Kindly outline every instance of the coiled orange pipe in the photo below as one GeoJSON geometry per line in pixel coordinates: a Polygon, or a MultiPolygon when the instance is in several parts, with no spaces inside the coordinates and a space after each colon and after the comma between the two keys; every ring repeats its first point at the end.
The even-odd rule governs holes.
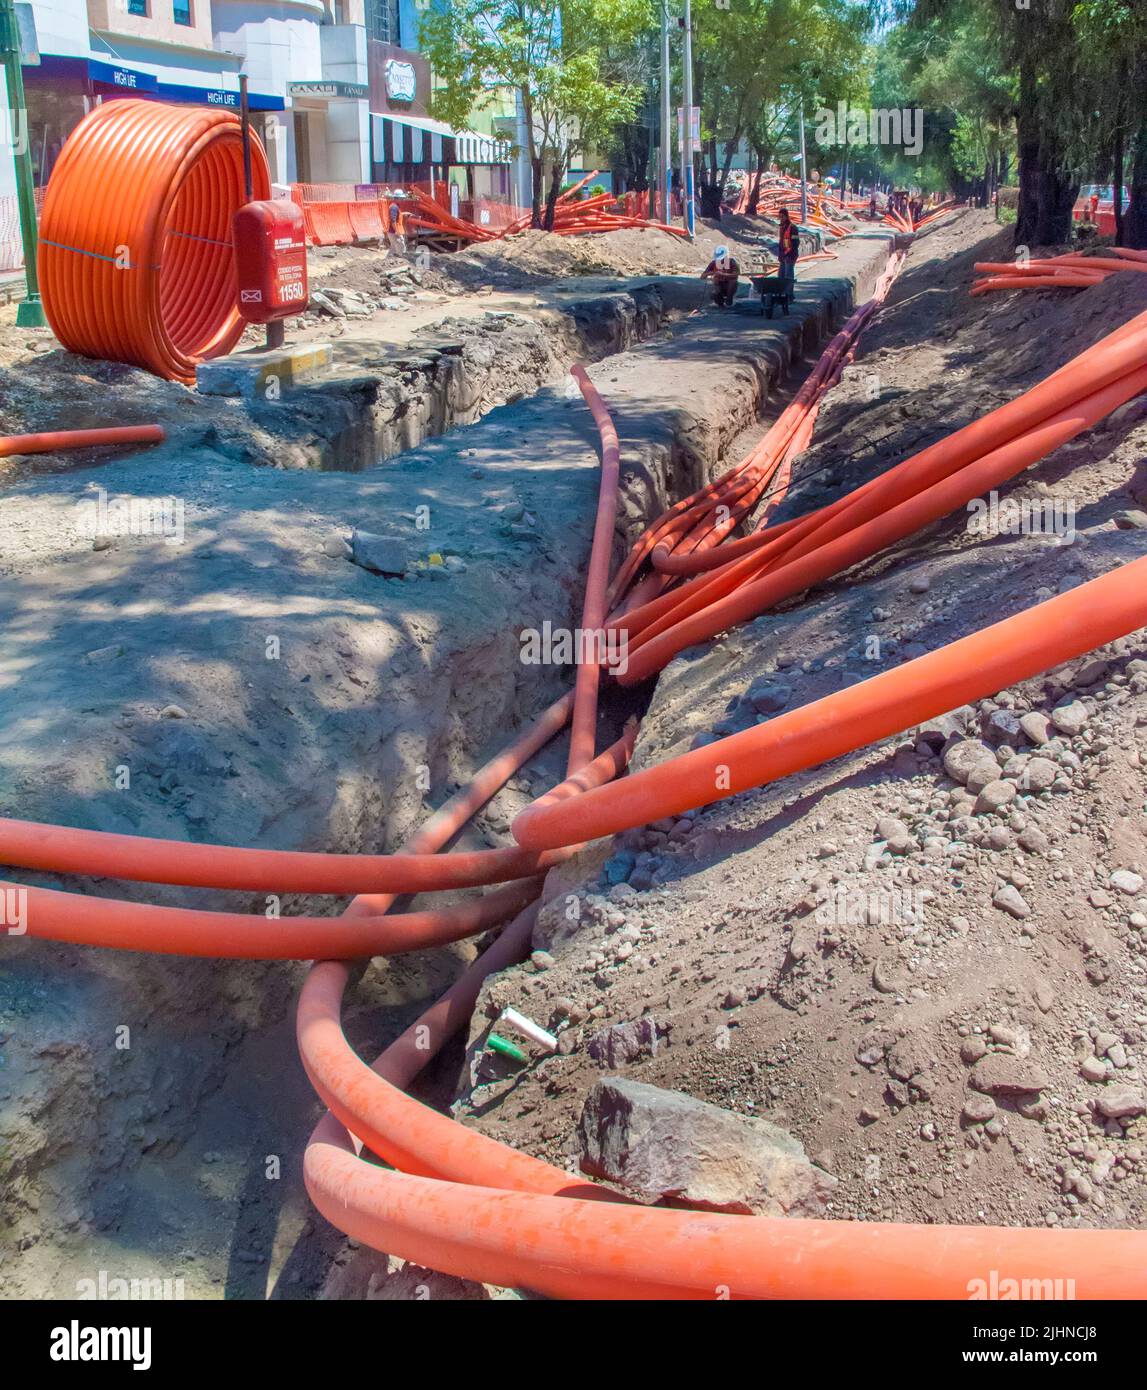
{"type": "MultiPolygon", "coordinates": [[[[80,122],[65,144],[48,183],[41,222],[38,263],[44,307],[53,332],[66,348],[81,355],[130,363],[165,378],[193,383],[198,362],[231,351],[245,327],[237,308],[231,231],[233,214],[245,200],[240,124],[235,113],[212,108],[119,98],[97,107],[80,122]]],[[[261,143],[251,137],[253,198],[266,199],[270,192],[269,169],[261,143]]]]}

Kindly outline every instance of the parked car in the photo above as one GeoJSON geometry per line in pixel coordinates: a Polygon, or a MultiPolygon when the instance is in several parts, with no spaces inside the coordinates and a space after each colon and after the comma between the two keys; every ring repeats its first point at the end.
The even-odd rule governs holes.
{"type": "MultiPolygon", "coordinates": [[[[1114,235],[1116,230],[1114,212],[1114,190],[1113,185],[1088,184],[1081,187],[1079,196],[1073,207],[1072,218],[1074,223],[1094,221],[1102,235],[1114,235]],[[1092,214],[1093,199],[1096,208],[1092,214]]],[[[1125,184],[1122,191],[1123,210],[1125,214],[1130,205],[1130,190],[1125,184]]]]}

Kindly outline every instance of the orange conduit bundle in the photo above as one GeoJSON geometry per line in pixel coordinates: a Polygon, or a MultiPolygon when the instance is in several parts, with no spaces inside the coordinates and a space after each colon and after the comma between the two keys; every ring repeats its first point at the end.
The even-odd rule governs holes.
{"type": "MultiPolygon", "coordinates": [[[[47,869],[214,885],[307,884],[315,892],[364,886],[343,917],[278,919],[150,907],[38,890],[29,895],[28,934],[157,950],[293,956],[397,951],[458,939],[517,912],[509,927],[436,1004],[369,1068],[348,1046],[338,1017],[348,969],[330,959],[313,967],[300,1001],[297,1036],[305,1070],[330,1112],[313,1134],[304,1165],[308,1192],[331,1221],[360,1240],[450,1273],[572,1297],[860,1297],[966,1297],[969,1280],[990,1266],[1007,1275],[1071,1267],[1079,1297],[1147,1297],[1147,1232],[923,1227],[725,1216],[639,1207],[469,1130],[406,1096],[402,1089],[468,1017],[484,977],[528,951],[541,872],[593,838],[775,779],[890,735],[1147,624],[1146,558],[958,642],[760,726],[619,781],[633,747],[633,728],[597,758],[592,755],[598,681],[583,678],[428,821],[399,854],[357,859],[196,846],[0,821],[0,861],[47,869]],[[578,726],[566,781],[517,816],[513,829],[521,849],[436,856],[469,817],[572,717],[578,726]],[[395,893],[508,880],[510,886],[450,909],[388,916],[395,893]],[[386,1172],[356,1156],[359,1143],[402,1172],[386,1172]],[[719,766],[730,769],[732,788],[717,793],[719,766]]],[[[1147,314],[1132,321],[1016,400],[820,510],[744,539],[756,548],[683,584],[668,570],[639,571],[662,540],[668,558],[684,545],[717,551],[728,533],[709,489],[667,514],[682,525],[655,524],[602,599],[614,507],[616,433],[592,387],[578,375],[602,434],[604,467],[583,620],[626,625],[648,671],[658,669],[674,652],[685,606],[702,626],[739,620],[724,604],[749,596],[751,612],[775,600],[759,588],[775,569],[777,593],[811,573],[832,574],[958,504],[969,486],[1012,474],[1147,386],[1147,314]]],[[[811,431],[810,412],[856,340],[849,332],[819,362],[810,391],[774,441],[780,458],[811,431]]],[[[734,504],[757,485],[752,474],[727,485],[734,504]]]]}
{"type": "Polygon", "coordinates": [[[1052,257],[1013,263],[1001,262],[976,262],[973,269],[983,277],[973,283],[970,293],[975,296],[994,291],[1037,288],[1086,288],[1102,282],[1112,274],[1123,272],[1147,272],[1147,253],[1124,248],[1112,248],[1112,255],[1087,255],[1075,252],[1052,257]]]}
{"type": "MultiPolygon", "coordinates": [[[[231,351],[245,327],[237,309],[231,233],[232,214],[245,202],[240,124],[236,114],[214,108],[125,99],[107,102],[90,112],[68,137],[49,181],[41,222],[38,265],[45,311],[54,333],[65,347],[82,355],[134,364],[165,378],[193,383],[197,362],[231,351]]],[[[261,200],[270,196],[269,170],[262,146],[251,138],[253,197],[261,200]]]]}

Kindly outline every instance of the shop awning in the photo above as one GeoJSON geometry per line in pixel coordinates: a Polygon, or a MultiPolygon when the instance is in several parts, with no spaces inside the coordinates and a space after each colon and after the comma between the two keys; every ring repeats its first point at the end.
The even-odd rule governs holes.
{"type": "Polygon", "coordinates": [[[473,131],[456,131],[446,123],[428,117],[405,114],[371,112],[373,159],[380,163],[389,161],[398,164],[440,163],[444,162],[466,164],[509,163],[505,143],[473,131]],[[447,141],[453,142],[453,150],[447,145],[447,141]]]}

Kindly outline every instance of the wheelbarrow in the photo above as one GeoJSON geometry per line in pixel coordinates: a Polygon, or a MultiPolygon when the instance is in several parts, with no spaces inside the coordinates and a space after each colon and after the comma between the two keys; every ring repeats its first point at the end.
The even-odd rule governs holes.
{"type": "Polygon", "coordinates": [[[759,296],[761,305],[761,314],[771,319],[775,307],[780,304],[783,314],[789,313],[793,288],[792,282],[778,276],[752,275],[750,279],[754,292],[759,296]]]}

